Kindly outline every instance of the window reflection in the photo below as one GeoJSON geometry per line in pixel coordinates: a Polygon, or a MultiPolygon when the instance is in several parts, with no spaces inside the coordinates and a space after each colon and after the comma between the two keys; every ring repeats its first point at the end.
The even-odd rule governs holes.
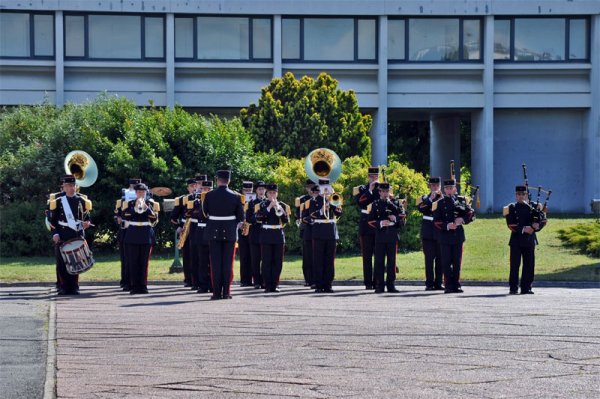
{"type": "Polygon", "coordinates": [[[164,58],[164,41],[163,18],[155,18],[145,17],[145,57],[150,58],[164,58]]]}
{"type": "Polygon", "coordinates": [[[405,60],[405,20],[388,20],[388,58],[392,60],[405,60]]]}
{"type": "Polygon", "coordinates": [[[300,50],[300,19],[282,19],[282,59],[301,59],[300,50]]]}
{"type": "Polygon", "coordinates": [[[85,57],[85,30],[84,28],[85,20],[83,16],[65,16],[65,57],[85,57]]]}
{"type": "Polygon", "coordinates": [[[354,60],[354,19],[349,19],[308,18],[304,20],[304,60],[333,61],[350,61],[354,60]]]}
{"type": "Polygon", "coordinates": [[[480,29],[480,20],[463,20],[463,60],[477,60],[481,58],[481,44],[480,40],[481,36],[480,29]]]}
{"type": "Polygon", "coordinates": [[[4,13],[0,13],[0,56],[13,57],[30,57],[30,15],[26,13],[4,13]]]}
{"type": "Polygon", "coordinates": [[[459,19],[409,19],[409,60],[414,61],[457,61],[459,58],[458,46],[459,42],[459,19]]]}
{"type": "Polygon", "coordinates": [[[110,15],[88,15],[89,45],[89,58],[96,58],[121,59],[140,59],[142,55],[141,50],[141,20],[140,16],[110,15]]]}
{"type": "Polygon", "coordinates": [[[508,60],[510,57],[510,20],[494,20],[494,59],[504,60],[508,60]]]}
{"type": "Polygon", "coordinates": [[[198,17],[197,24],[198,58],[206,60],[247,60],[250,58],[249,49],[249,18],[198,17]]]}
{"type": "Polygon", "coordinates": [[[571,19],[569,22],[570,27],[569,32],[569,59],[587,59],[588,55],[587,26],[587,20],[583,19],[571,19]]]}
{"type": "Polygon", "coordinates": [[[52,15],[34,15],[34,56],[54,56],[54,20],[52,15]]]}
{"type": "Polygon", "coordinates": [[[192,18],[175,18],[175,54],[176,58],[193,58],[194,54],[194,35],[193,31],[194,21],[192,18]]]}
{"type": "Polygon", "coordinates": [[[271,20],[267,19],[253,19],[252,23],[253,25],[253,32],[252,39],[253,43],[252,48],[252,57],[259,59],[271,59],[271,20]]]}
{"type": "Polygon", "coordinates": [[[540,18],[518,19],[514,20],[515,26],[515,37],[514,41],[515,45],[514,59],[517,61],[560,61],[565,59],[565,20],[556,18],[540,18]]]}

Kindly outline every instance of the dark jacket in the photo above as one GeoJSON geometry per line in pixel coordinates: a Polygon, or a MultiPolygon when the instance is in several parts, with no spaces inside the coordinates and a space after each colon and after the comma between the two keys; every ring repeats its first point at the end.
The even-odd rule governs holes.
{"type": "Polygon", "coordinates": [[[285,244],[285,236],[283,228],[289,221],[289,217],[291,210],[287,204],[280,202],[281,207],[283,208],[283,213],[281,216],[277,216],[275,207],[267,211],[269,205],[269,201],[263,201],[260,205],[259,216],[263,222],[261,226],[262,230],[259,237],[260,244],[285,244]],[[270,228],[272,227],[279,226],[279,228],[270,228]]]}
{"type": "Polygon", "coordinates": [[[546,215],[540,210],[538,204],[533,203],[533,206],[526,203],[517,202],[507,205],[503,210],[507,225],[511,232],[509,243],[511,245],[522,247],[533,247],[538,244],[537,237],[535,232],[540,231],[547,223],[546,215]],[[523,233],[523,228],[527,226],[531,226],[537,222],[540,227],[531,234],[523,233]]]}
{"type": "Polygon", "coordinates": [[[432,240],[437,240],[437,236],[438,232],[435,228],[433,221],[433,214],[432,207],[433,203],[441,199],[442,195],[437,193],[433,201],[430,196],[430,194],[427,194],[422,196],[417,199],[417,209],[421,212],[424,217],[422,220],[421,225],[420,233],[421,239],[432,240]]]}
{"type": "Polygon", "coordinates": [[[303,218],[307,220],[310,223],[314,223],[312,227],[312,239],[329,240],[336,240],[339,238],[336,220],[342,213],[341,207],[330,205],[329,214],[327,218],[323,211],[324,207],[324,196],[318,195],[305,203],[305,208],[303,218]],[[328,222],[319,222],[319,220],[325,220],[328,222]]]}
{"type": "Polygon", "coordinates": [[[259,206],[262,202],[266,201],[266,198],[258,199],[260,198],[256,198],[248,203],[246,212],[245,219],[250,224],[249,237],[250,243],[258,245],[260,243],[261,225],[262,222],[257,214],[259,206]]]}
{"type": "Polygon", "coordinates": [[[377,187],[371,193],[369,190],[369,184],[365,184],[354,188],[353,193],[356,199],[359,209],[361,213],[359,223],[359,236],[370,235],[375,235],[375,230],[369,223],[369,217],[368,208],[370,204],[379,199],[379,191],[377,187]]]}
{"type": "Polygon", "coordinates": [[[208,242],[205,238],[205,232],[208,222],[208,218],[204,214],[202,208],[202,195],[197,195],[195,199],[188,203],[188,204],[192,203],[188,207],[190,211],[189,215],[191,219],[190,230],[190,242],[196,245],[208,245],[208,242]]]}
{"type": "Polygon", "coordinates": [[[242,195],[224,186],[220,186],[212,191],[208,192],[203,203],[203,212],[209,219],[205,228],[204,239],[208,241],[212,240],[221,241],[237,241],[237,225],[244,220],[243,202],[246,200],[242,195]],[[229,218],[225,220],[218,220],[212,218],[229,218]]]}
{"type": "Polygon", "coordinates": [[[155,238],[155,233],[153,227],[158,220],[158,213],[160,209],[159,204],[150,199],[146,199],[145,201],[147,208],[145,212],[141,213],[136,212],[135,208],[136,200],[132,200],[124,203],[122,209],[122,218],[126,221],[127,229],[123,243],[128,244],[144,245],[147,244],[153,245],[156,243],[155,238]],[[143,223],[143,225],[135,225],[139,223],[143,223]]]}
{"type": "MultiPolygon", "coordinates": [[[[311,226],[307,224],[302,222],[302,212],[304,208],[304,204],[312,197],[306,193],[300,197],[296,198],[295,209],[295,215],[296,221],[300,221],[298,225],[301,239],[304,240],[305,231],[309,230],[308,234],[310,234],[310,230],[311,226]]],[[[310,237],[307,238],[310,239],[310,237]]]]}
{"type": "Polygon", "coordinates": [[[465,197],[453,195],[455,196],[444,196],[432,205],[433,210],[434,224],[439,233],[438,240],[440,244],[453,245],[459,244],[465,242],[465,237],[464,230],[462,225],[458,226],[455,230],[448,230],[448,225],[454,222],[457,217],[462,217],[465,225],[474,220],[475,214],[474,210],[466,203],[465,197]]]}
{"type": "Polygon", "coordinates": [[[49,201],[48,207],[49,211],[49,215],[48,219],[50,224],[51,231],[51,235],[58,234],[60,238],[60,240],[64,242],[71,239],[84,237],[84,232],[82,228],[78,230],[74,230],[68,226],[62,224],[68,222],[62,204],[62,196],[66,197],[73,216],[78,222],[89,221],[90,217],[89,213],[92,207],[91,201],[81,194],[77,193],[72,197],[67,197],[63,192],[49,201]]]}
{"type": "Polygon", "coordinates": [[[397,234],[399,228],[405,224],[406,220],[406,214],[403,207],[397,205],[390,201],[378,199],[371,204],[368,216],[369,216],[369,225],[376,231],[375,238],[375,243],[395,243],[398,238],[397,234]],[[396,216],[396,222],[391,226],[382,226],[381,222],[389,219],[390,214],[396,216]]]}

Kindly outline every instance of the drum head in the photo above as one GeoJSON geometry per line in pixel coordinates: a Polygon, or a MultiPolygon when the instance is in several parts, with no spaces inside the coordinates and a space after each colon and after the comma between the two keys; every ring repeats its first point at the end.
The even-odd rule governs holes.
{"type": "Polygon", "coordinates": [[[79,248],[83,246],[85,246],[85,242],[83,239],[79,238],[74,238],[63,243],[61,247],[61,250],[66,252],[70,252],[79,248]]]}

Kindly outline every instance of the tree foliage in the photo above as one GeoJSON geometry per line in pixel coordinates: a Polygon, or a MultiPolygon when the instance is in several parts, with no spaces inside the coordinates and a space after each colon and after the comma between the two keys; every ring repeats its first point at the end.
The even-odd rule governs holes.
{"type": "Polygon", "coordinates": [[[254,138],[257,150],[267,152],[274,149],[283,155],[297,158],[305,156],[314,149],[324,147],[332,149],[343,159],[355,155],[368,157],[370,152],[370,142],[369,133],[372,123],[371,115],[361,115],[355,93],[351,90],[345,91],[338,88],[338,82],[326,73],[322,73],[315,79],[305,76],[298,80],[289,71],[281,78],[275,78],[262,90],[258,105],[252,104],[247,108],[241,110],[242,122],[254,138]]]}

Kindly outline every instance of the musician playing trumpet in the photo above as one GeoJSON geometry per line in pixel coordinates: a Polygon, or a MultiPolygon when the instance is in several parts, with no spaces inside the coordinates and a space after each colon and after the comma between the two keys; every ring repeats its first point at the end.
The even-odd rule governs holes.
{"type": "Polygon", "coordinates": [[[285,239],[284,226],[288,223],[291,212],[290,206],[282,202],[278,201],[278,188],[277,184],[266,184],[267,201],[261,202],[258,217],[262,221],[260,239],[262,259],[262,276],[266,293],[273,292],[279,292],[278,286],[283,264],[283,260],[285,239]]]}
{"type": "Polygon", "coordinates": [[[127,226],[127,232],[125,236],[124,241],[130,272],[130,285],[131,289],[130,294],[148,294],[147,284],[148,265],[152,247],[155,243],[155,235],[153,227],[158,221],[159,204],[152,199],[147,198],[148,187],[144,183],[139,183],[134,186],[136,194],[136,199],[123,203],[122,217],[127,226]]]}
{"type": "Polygon", "coordinates": [[[56,265],[58,277],[58,295],[79,295],[78,275],[72,275],[67,272],[65,263],[60,252],[60,244],[75,238],[84,238],[84,231],[91,226],[90,213],[92,206],[91,201],[84,195],[76,192],[76,178],[72,175],[64,175],[61,179],[61,193],[51,195],[48,205],[48,216],[53,241],[55,245],[56,265]]]}

